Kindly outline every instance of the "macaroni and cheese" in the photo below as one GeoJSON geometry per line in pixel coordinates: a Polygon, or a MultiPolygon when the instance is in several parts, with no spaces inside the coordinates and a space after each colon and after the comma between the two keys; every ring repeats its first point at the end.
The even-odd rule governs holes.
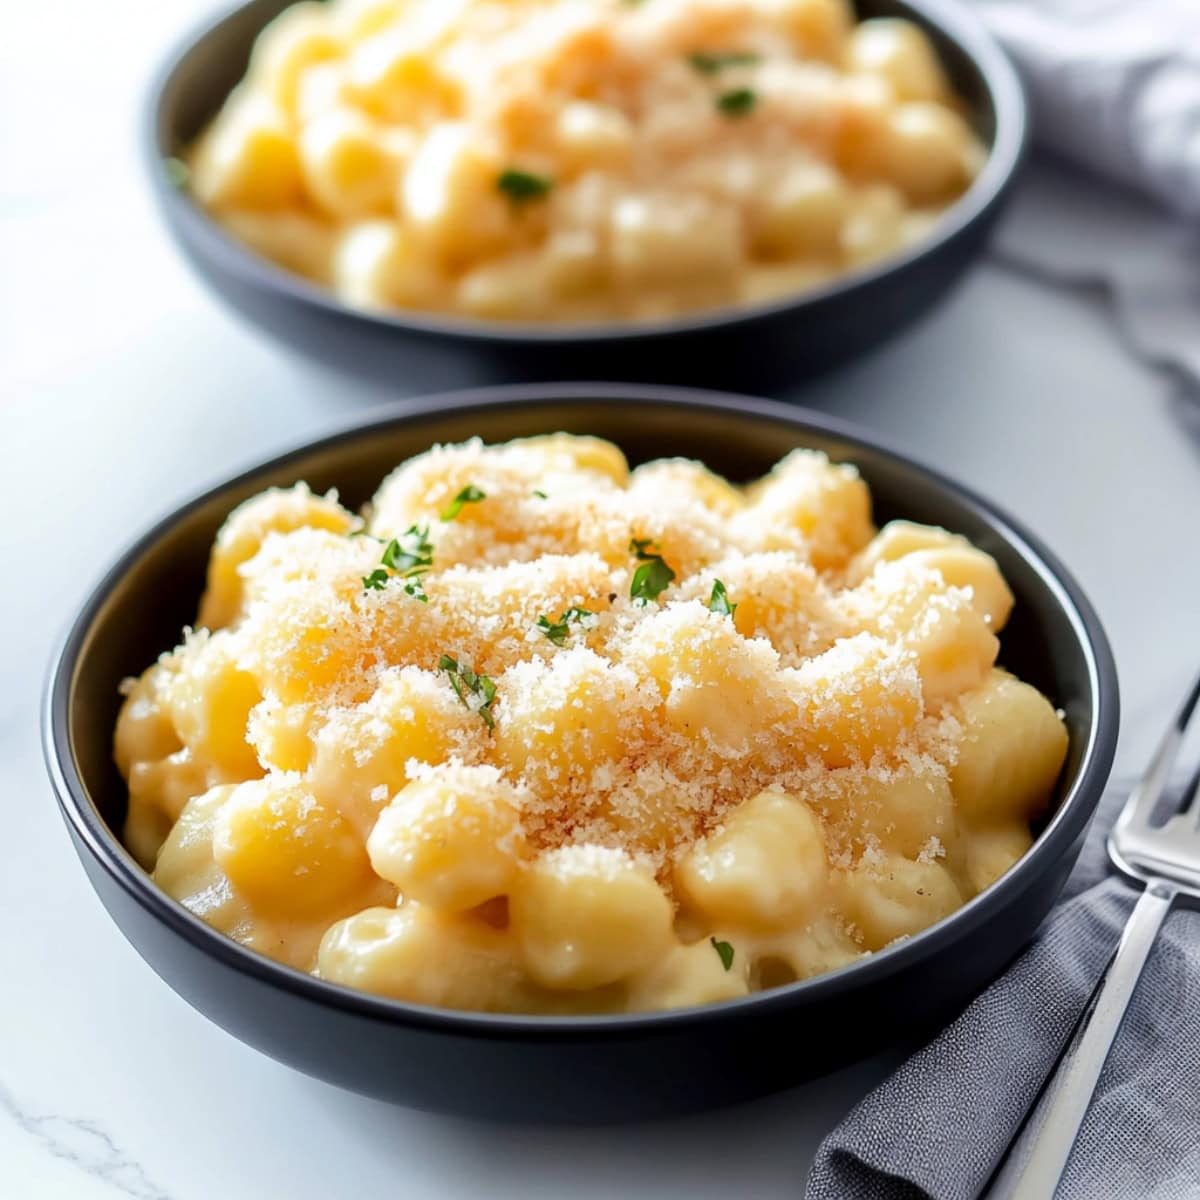
{"type": "Polygon", "coordinates": [[[868,489],[853,467],[797,450],[749,487],[737,487],[690,460],[658,460],[632,469],[612,443],[562,434],[505,443],[439,446],[394,470],[362,517],[299,484],[250,499],[231,514],[215,540],[196,628],[127,686],[114,747],[130,791],[125,843],[168,893],[236,941],[321,978],[412,1002],[457,1008],[542,1013],[631,1011],[711,1003],[829,970],[908,937],[950,914],[1007,870],[1031,844],[1030,825],[1050,796],[1068,747],[1063,722],[1044,696],[994,664],[1013,598],[993,559],[952,532],[900,521],[874,529],[868,489]]]}
{"type": "Polygon", "coordinates": [[[276,263],[333,289],[342,300],[362,308],[422,310],[515,321],[653,320],[699,309],[766,301],[797,292],[895,252],[916,239],[970,184],[984,156],[927,36],[903,18],[856,21],[845,0],[365,0],[296,3],[260,34],[245,78],[189,155],[190,189],[232,234],[276,263]]]}

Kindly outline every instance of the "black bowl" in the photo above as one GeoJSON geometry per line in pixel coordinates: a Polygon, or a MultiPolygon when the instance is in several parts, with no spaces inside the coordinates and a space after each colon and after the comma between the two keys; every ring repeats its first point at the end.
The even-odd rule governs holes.
{"type": "Polygon", "coordinates": [[[43,721],[46,760],[72,840],[97,893],[135,948],[165,981],[204,1014],[253,1046],[301,1070],[358,1091],[420,1107],[513,1119],[612,1120],[682,1112],[748,1098],[829,1071],[897,1038],[943,1024],[1017,953],[1046,914],[1071,869],[1108,774],[1117,736],[1118,696],[1110,650],[1093,610],[1065,570],[1033,536],[977,496],[843,423],[763,400],[683,390],[578,384],[518,387],[429,398],[401,415],[377,418],[253,468],[173,512],[124,552],[86,600],[52,669],[43,721]],[[573,1018],[489,1015],[437,1010],[378,998],[314,979],[243,948],[199,920],[157,888],[119,842],[127,795],[111,758],[119,683],[176,643],[181,626],[193,619],[213,535],[231,507],[265,487],[305,480],[318,492],[336,486],[347,505],[361,505],[390,467],[434,443],[478,435],[493,441],[557,430],[595,434],[618,442],[634,462],[675,453],[699,458],[735,479],[756,477],[794,446],[815,447],[857,464],[874,493],[878,521],[901,516],[962,532],[997,558],[1018,600],[1002,639],[1002,662],[1046,693],[1065,712],[1071,748],[1050,815],[1033,848],[1013,870],[955,914],[911,939],[828,975],[715,1006],[657,1014],[573,1018]]]}
{"type": "Polygon", "coordinates": [[[1026,120],[1022,90],[1008,60],[972,14],[943,0],[858,0],[861,16],[905,15],[928,31],[989,155],[980,176],[924,240],[894,257],[793,299],[651,323],[560,326],[491,322],[422,313],[371,314],[348,308],[329,291],[271,264],[227,235],[187,194],[172,185],[161,163],[195,139],[244,73],[254,37],[290,0],[252,0],[206,27],[173,56],[153,90],[146,133],[154,190],[168,226],[205,282],[244,316],[301,352],[328,365],[394,389],[399,380],[408,390],[536,379],[614,378],[767,388],[812,374],[861,353],[896,332],[938,300],[980,251],[1013,181],[1025,144],[1026,120]]]}

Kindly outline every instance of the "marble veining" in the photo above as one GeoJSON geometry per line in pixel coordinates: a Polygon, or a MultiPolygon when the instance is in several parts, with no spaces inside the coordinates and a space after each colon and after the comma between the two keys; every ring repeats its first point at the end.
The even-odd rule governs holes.
{"type": "Polygon", "coordinates": [[[34,1139],[50,1154],[68,1162],[127,1196],[140,1200],[172,1200],[169,1194],[149,1178],[142,1166],[129,1156],[106,1131],[93,1121],[59,1114],[36,1115],[24,1109],[4,1085],[0,1083],[0,1111],[8,1115],[18,1127],[34,1139]]]}

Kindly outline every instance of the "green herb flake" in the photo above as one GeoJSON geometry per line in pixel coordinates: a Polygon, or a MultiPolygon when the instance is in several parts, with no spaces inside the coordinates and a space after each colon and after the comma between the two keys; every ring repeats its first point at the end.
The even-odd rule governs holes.
{"type": "Polygon", "coordinates": [[[190,181],[190,169],[187,163],[180,158],[171,156],[162,160],[163,171],[168,182],[173,188],[184,189],[190,181]]]}
{"type": "Polygon", "coordinates": [[[382,553],[381,566],[362,578],[364,590],[383,590],[392,578],[398,577],[406,580],[404,592],[423,602],[429,602],[420,577],[433,566],[433,546],[428,540],[428,527],[420,528],[414,525],[401,536],[403,540],[394,538],[388,541],[382,553]]]}
{"type": "Polygon", "coordinates": [[[734,959],[734,949],[730,942],[724,941],[720,941],[714,937],[710,937],[710,942],[718,955],[726,972],[731,970],[734,959]]]}
{"type": "Polygon", "coordinates": [[[670,585],[675,578],[675,573],[659,553],[649,550],[653,542],[649,539],[635,539],[630,542],[630,552],[635,554],[640,564],[635,571],[631,581],[630,594],[631,598],[645,603],[655,598],[670,585]]]}
{"type": "Polygon", "coordinates": [[[422,573],[432,567],[433,546],[428,539],[429,530],[427,526],[420,528],[413,525],[399,539],[393,538],[387,543],[382,556],[382,564],[406,577],[422,573]]]}
{"type": "Polygon", "coordinates": [[[730,603],[725,585],[718,578],[714,580],[708,606],[710,610],[733,618],[738,607],[737,603],[730,603]]]}
{"type": "Polygon", "coordinates": [[[740,117],[746,115],[756,106],[757,96],[755,92],[748,88],[738,88],[720,94],[716,100],[716,108],[729,117],[740,117]]]}
{"type": "Polygon", "coordinates": [[[751,52],[700,52],[689,54],[688,59],[691,66],[700,73],[708,75],[716,74],[725,68],[744,65],[754,65],[760,62],[760,56],[751,52]]]}
{"type": "Polygon", "coordinates": [[[453,521],[460,513],[465,505],[469,503],[477,503],[487,498],[485,493],[473,484],[468,484],[460,490],[448,506],[441,514],[441,521],[446,522],[453,521]]]}
{"type": "Polygon", "coordinates": [[[447,674],[452,687],[460,700],[468,709],[477,712],[489,730],[494,730],[495,722],[491,710],[496,696],[496,685],[489,676],[476,674],[471,668],[461,665],[454,658],[443,654],[439,660],[438,669],[447,674]]]}
{"type": "Polygon", "coordinates": [[[497,179],[497,187],[513,201],[519,203],[544,197],[552,189],[553,181],[547,177],[516,169],[507,169],[501,173],[497,179]]]}
{"type": "Polygon", "coordinates": [[[536,625],[552,643],[560,647],[564,645],[569,633],[569,625],[572,621],[579,622],[586,618],[594,615],[591,611],[581,607],[573,606],[562,613],[555,623],[543,615],[538,618],[536,625]]]}
{"type": "Polygon", "coordinates": [[[544,500],[548,499],[548,495],[544,491],[537,489],[533,489],[532,495],[539,498],[544,500]]]}

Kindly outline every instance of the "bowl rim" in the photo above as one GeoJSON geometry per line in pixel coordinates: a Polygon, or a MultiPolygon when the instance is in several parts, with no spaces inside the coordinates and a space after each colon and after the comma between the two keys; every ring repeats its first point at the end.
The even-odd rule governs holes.
{"type": "Polygon", "coordinates": [[[965,193],[939,214],[931,228],[913,244],[875,263],[842,274],[806,290],[757,304],[731,305],[658,320],[554,323],[496,320],[410,310],[385,311],[356,308],[340,300],[332,290],[282,268],[247,247],[226,230],[187,191],[170,183],[161,164],[178,149],[169,143],[166,103],[195,47],[262,0],[238,0],[195,27],[176,44],[153,79],[144,108],[143,139],[152,186],[169,224],[178,223],[182,242],[201,245],[221,270],[246,288],[276,292],[304,310],[353,321],[366,326],[445,340],[466,339],[487,345],[597,343],[666,339],[749,325],[839,298],[861,296],[885,277],[900,272],[963,236],[1005,198],[1024,156],[1029,138],[1027,101],[1015,67],[976,13],[952,0],[889,0],[898,7],[912,12],[949,40],[976,66],[992,109],[996,127],[982,168],[965,193]]]}
{"type": "Polygon", "coordinates": [[[1117,675],[1108,642],[1096,612],[1066,568],[1036,536],[980,495],[854,424],[793,405],[731,393],[649,385],[572,383],[520,384],[436,394],[405,403],[399,412],[391,405],[228,474],[155,521],[120,552],[87,594],[53,656],[44,691],[41,736],[45,763],[62,815],[75,839],[115,884],[152,916],[219,963],[312,1002],[366,1018],[466,1036],[567,1041],[596,1036],[645,1036],[663,1028],[704,1027],[830,998],[919,964],[978,928],[996,908],[1023,891],[1088,828],[1115,754],[1119,714],[1117,675]],[[319,979],[246,948],[210,926],[158,888],[99,815],[75,762],[70,735],[70,703],[77,661],[111,589],[134,562],[192,512],[232,488],[321,450],[369,436],[375,430],[413,427],[442,416],[544,408],[579,402],[634,411],[641,407],[720,414],[844,442],[851,453],[860,448],[891,459],[921,475],[975,513],[1036,571],[1071,623],[1076,643],[1085,659],[1093,701],[1091,734],[1081,753],[1076,778],[1037,841],[1008,873],[947,917],[910,938],[832,971],[774,989],[704,1006],[651,1012],[572,1016],[489,1013],[436,1008],[375,995],[319,979]]]}

